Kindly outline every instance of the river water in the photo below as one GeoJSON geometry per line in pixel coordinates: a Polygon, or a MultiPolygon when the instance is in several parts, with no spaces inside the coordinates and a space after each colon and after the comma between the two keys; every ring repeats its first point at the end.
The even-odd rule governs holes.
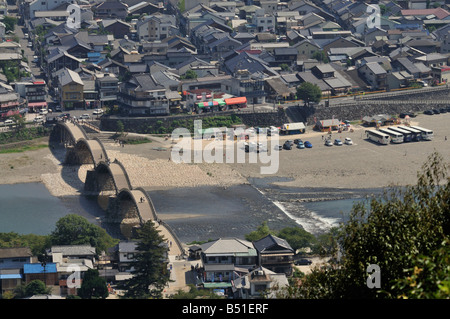
{"type": "Polygon", "coordinates": [[[15,232],[19,234],[25,234],[48,235],[54,230],[57,221],[68,214],[77,214],[82,216],[92,223],[98,223],[96,218],[102,214],[101,210],[90,200],[82,196],[76,196],[56,197],[52,196],[44,185],[40,183],[21,183],[23,184],[0,185],[0,232],[4,233],[9,232],[15,232]]]}
{"type": "MultiPolygon", "coordinates": [[[[286,181],[281,179],[250,179],[249,184],[226,187],[209,187],[181,188],[166,190],[148,191],[158,214],[168,216],[166,220],[182,242],[201,241],[223,237],[234,237],[243,238],[266,220],[271,229],[278,230],[285,227],[300,226],[314,234],[320,234],[346,220],[355,200],[360,200],[370,194],[379,192],[375,190],[325,189],[292,188],[274,185],[272,183],[278,181],[286,181]],[[180,218],[179,214],[194,214],[194,218],[180,218]]],[[[56,222],[62,217],[68,214],[78,214],[97,224],[104,213],[95,201],[82,196],[53,197],[42,183],[26,183],[26,184],[0,185],[0,232],[15,232],[21,234],[33,233],[40,235],[48,234],[55,229],[56,222]]]]}

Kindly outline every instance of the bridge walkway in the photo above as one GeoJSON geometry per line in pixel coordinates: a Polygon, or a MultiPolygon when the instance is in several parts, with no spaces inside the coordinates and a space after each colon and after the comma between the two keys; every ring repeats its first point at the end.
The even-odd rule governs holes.
{"type": "Polygon", "coordinates": [[[160,235],[167,240],[169,250],[168,254],[170,259],[178,258],[178,256],[184,256],[184,251],[181,243],[168,225],[158,219],[157,215],[150,197],[142,188],[133,189],[126,173],[126,171],[120,163],[110,162],[101,141],[97,139],[89,139],[87,135],[81,127],[74,123],[70,122],[59,123],[67,128],[74,139],[75,145],[80,141],[84,139],[87,144],[94,160],[94,165],[96,166],[103,162],[108,166],[116,184],[116,191],[117,195],[123,190],[127,190],[133,198],[140,216],[142,223],[150,220],[154,221],[156,228],[160,231],[160,235]]]}

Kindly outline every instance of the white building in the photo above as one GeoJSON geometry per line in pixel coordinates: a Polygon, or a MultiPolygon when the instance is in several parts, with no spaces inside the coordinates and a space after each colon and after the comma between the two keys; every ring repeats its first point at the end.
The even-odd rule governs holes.
{"type": "Polygon", "coordinates": [[[273,32],[275,29],[275,24],[276,18],[271,14],[266,14],[264,10],[262,9],[257,9],[253,18],[253,23],[257,28],[257,32],[268,32],[266,31],[273,32]]]}
{"type": "Polygon", "coordinates": [[[152,15],[147,18],[143,21],[137,23],[136,28],[137,33],[139,40],[153,41],[156,40],[162,40],[178,33],[176,27],[176,17],[168,15],[152,15]]]}
{"type": "Polygon", "coordinates": [[[34,19],[36,17],[35,14],[36,12],[49,11],[50,11],[56,8],[65,3],[77,3],[77,1],[75,0],[33,0],[29,5],[30,9],[29,7],[30,20],[34,19]]]}

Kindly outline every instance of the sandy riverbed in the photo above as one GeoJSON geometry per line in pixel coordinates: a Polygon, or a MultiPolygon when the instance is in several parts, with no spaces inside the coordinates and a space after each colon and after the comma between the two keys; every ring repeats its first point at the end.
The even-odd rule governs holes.
{"type": "MultiPolygon", "coordinates": [[[[450,113],[431,116],[421,115],[413,119],[413,123],[435,130],[434,141],[381,146],[365,140],[364,127],[354,127],[354,132],[333,133],[332,138],[338,137],[342,139],[348,136],[353,139],[354,145],[325,147],[321,137],[325,134],[309,130],[304,134],[280,138],[280,143],[287,139],[301,138],[312,142],[314,148],[301,150],[294,148],[289,151],[271,151],[279,160],[279,168],[275,174],[265,175],[260,173],[260,167],[268,165],[259,163],[237,163],[233,164],[209,163],[192,164],[186,163],[175,163],[169,159],[172,142],[159,138],[152,138],[152,143],[137,145],[128,145],[123,148],[111,142],[105,145],[110,158],[116,158],[124,164],[134,187],[142,186],[148,189],[163,189],[179,187],[214,186],[228,186],[247,183],[247,177],[286,177],[290,181],[274,183],[280,185],[297,187],[368,188],[384,187],[392,184],[399,185],[414,184],[417,179],[417,173],[429,155],[436,149],[446,160],[450,158],[450,141],[445,140],[445,136],[450,137],[450,113]],[[167,150],[156,150],[162,147],[167,150]]],[[[65,168],[61,163],[63,156],[47,148],[22,153],[0,154],[1,184],[32,182],[43,182],[52,194],[59,196],[79,194],[87,171],[92,166],[86,165],[65,168]]],[[[211,141],[203,141],[203,145],[207,145],[211,141]]]]}

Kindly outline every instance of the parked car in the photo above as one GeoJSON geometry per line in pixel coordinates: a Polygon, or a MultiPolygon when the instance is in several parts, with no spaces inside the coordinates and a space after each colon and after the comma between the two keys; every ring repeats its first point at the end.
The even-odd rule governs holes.
{"type": "Polygon", "coordinates": [[[430,115],[434,115],[434,114],[433,110],[427,110],[423,112],[425,113],[423,114],[430,115]]]}
{"type": "Polygon", "coordinates": [[[334,141],[334,145],[341,146],[343,145],[342,141],[339,139],[335,139],[334,141]]]}
{"type": "Polygon", "coordinates": [[[305,141],[304,144],[306,148],[312,148],[312,143],[308,141],[305,141]]]}
{"type": "Polygon", "coordinates": [[[286,143],[289,143],[292,147],[294,144],[294,140],[286,140],[285,144],[286,143]]]}
{"type": "Polygon", "coordinates": [[[10,125],[15,123],[14,120],[10,119],[6,119],[8,120],[4,121],[4,125],[10,125]]]}
{"type": "Polygon", "coordinates": [[[44,117],[42,116],[38,116],[36,117],[32,120],[36,123],[40,123],[44,122],[44,117]]]}
{"type": "Polygon", "coordinates": [[[432,110],[434,114],[440,114],[439,110],[438,109],[434,109],[432,110]]]}
{"type": "Polygon", "coordinates": [[[104,111],[101,109],[95,109],[93,112],[94,115],[99,115],[103,114],[104,111]]]}
{"type": "Polygon", "coordinates": [[[58,117],[62,119],[69,119],[71,117],[70,113],[63,113],[58,116],[58,117]]]}
{"type": "Polygon", "coordinates": [[[275,145],[274,148],[276,150],[282,150],[283,148],[283,146],[281,145],[275,145]]]}
{"type": "Polygon", "coordinates": [[[447,113],[447,109],[445,108],[441,108],[439,109],[440,113],[447,113]]]}
{"type": "Polygon", "coordinates": [[[292,149],[292,143],[291,145],[289,141],[286,141],[283,145],[283,149],[290,150],[292,149]]]}
{"type": "Polygon", "coordinates": [[[399,114],[400,118],[405,118],[407,116],[411,117],[415,117],[415,114],[412,112],[403,112],[405,113],[401,113],[400,116],[399,114]]]}
{"type": "Polygon", "coordinates": [[[48,114],[48,109],[44,108],[40,110],[39,113],[40,115],[44,115],[48,114]]]}
{"type": "Polygon", "coordinates": [[[353,143],[352,139],[347,137],[346,139],[345,137],[344,143],[348,145],[353,145],[353,143]]]}
{"type": "Polygon", "coordinates": [[[300,139],[295,139],[294,142],[294,144],[298,144],[300,142],[304,142],[300,139]]]}
{"type": "Polygon", "coordinates": [[[58,106],[55,106],[55,111],[60,112],[62,111],[62,109],[60,105],[56,105],[58,106]]]}
{"type": "Polygon", "coordinates": [[[312,263],[312,261],[308,259],[303,258],[301,259],[295,260],[294,263],[296,265],[311,265],[312,263]]]}
{"type": "Polygon", "coordinates": [[[297,148],[302,149],[306,148],[305,147],[304,143],[301,141],[297,144],[297,148]]]}
{"type": "Polygon", "coordinates": [[[28,42],[27,47],[31,48],[33,46],[32,42],[28,42]]]}
{"type": "Polygon", "coordinates": [[[332,146],[333,144],[331,140],[330,139],[326,139],[324,145],[327,146],[332,146]]]}
{"type": "Polygon", "coordinates": [[[90,115],[88,114],[83,114],[78,118],[81,119],[90,119],[90,115]]]}

